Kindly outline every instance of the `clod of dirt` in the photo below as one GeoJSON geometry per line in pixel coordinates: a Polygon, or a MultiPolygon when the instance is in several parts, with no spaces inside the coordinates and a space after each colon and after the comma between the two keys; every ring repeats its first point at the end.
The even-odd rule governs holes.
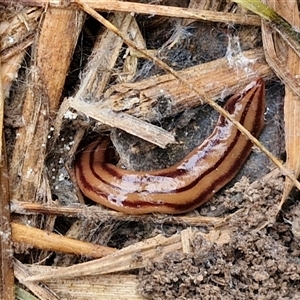
{"type": "Polygon", "coordinates": [[[219,246],[200,238],[194,241],[196,247],[194,254],[172,253],[166,256],[163,262],[150,264],[141,274],[140,290],[143,295],[149,299],[300,299],[299,292],[300,269],[297,257],[290,255],[288,247],[284,246],[281,241],[277,240],[265,230],[258,233],[250,233],[244,236],[236,235],[228,245],[219,246]]]}
{"type": "Polygon", "coordinates": [[[231,196],[231,209],[239,209],[229,218],[228,225],[232,232],[231,240],[228,244],[219,245],[205,239],[199,235],[193,242],[193,252],[188,254],[176,252],[169,253],[162,262],[153,262],[140,272],[140,281],[139,290],[142,295],[149,299],[263,299],[300,299],[300,272],[299,257],[300,249],[298,239],[292,233],[291,223],[282,221],[280,217],[275,221],[279,202],[282,189],[282,179],[278,178],[269,178],[249,184],[245,179],[238,183],[224,194],[224,208],[229,208],[229,193],[231,196]],[[232,201],[234,193],[240,201],[232,201]]]}

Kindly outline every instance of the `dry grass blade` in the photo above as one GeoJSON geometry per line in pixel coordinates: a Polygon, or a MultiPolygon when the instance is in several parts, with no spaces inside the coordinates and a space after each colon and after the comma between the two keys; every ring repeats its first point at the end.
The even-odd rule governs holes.
{"type": "Polygon", "coordinates": [[[17,201],[13,201],[11,204],[11,211],[18,214],[26,214],[30,215],[45,214],[69,217],[77,217],[86,220],[93,220],[98,222],[102,221],[117,220],[131,222],[129,221],[140,222],[148,222],[152,223],[154,218],[156,223],[167,224],[183,224],[191,226],[213,226],[226,221],[226,217],[217,217],[201,216],[197,215],[193,216],[185,215],[181,216],[163,215],[158,215],[154,216],[150,215],[128,215],[115,211],[102,208],[98,206],[88,207],[86,205],[66,206],[52,206],[43,204],[17,201]]]}
{"type": "Polygon", "coordinates": [[[294,77],[290,71],[286,67],[286,61],[282,60],[275,49],[275,42],[272,36],[274,30],[267,24],[263,21],[262,27],[263,33],[262,38],[263,36],[264,47],[266,60],[271,68],[273,69],[275,73],[283,82],[287,84],[292,91],[296,94],[300,94],[300,87],[298,83],[298,79],[294,77]]]}
{"type": "MultiPolygon", "coordinates": [[[[295,177],[298,177],[300,173],[300,158],[299,154],[300,140],[298,121],[300,116],[300,97],[299,99],[300,92],[298,75],[299,73],[300,62],[299,57],[291,47],[283,47],[283,41],[280,36],[275,39],[275,33],[273,32],[264,23],[263,28],[263,37],[266,55],[268,61],[273,68],[276,74],[282,79],[286,86],[286,92],[284,104],[285,135],[287,158],[286,167],[294,171],[295,177]]],[[[279,3],[275,4],[273,1],[269,1],[268,5],[273,5],[274,9],[296,27],[299,27],[300,23],[298,7],[296,1],[290,1],[284,5],[279,3]]],[[[279,206],[279,210],[288,196],[294,184],[289,178],[286,178],[285,187],[282,200],[279,206]]]]}
{"type": "Polygon", "coordinates": [[[20,244],[24,244],[31,245],[32,247],[40,249],[77,255],[83,255],[95,258],[99,258],[115,252],[115,249],[104,246],[99,245],[95,245],[91,243],[80,241],[56,234],[32,227],[16,223],[12,223],[12,237],[13,241],[20,244]]]}
{"type": "MultiPolygon", "coordinates": [[[[67,299],[69,295],[72,295],[72,300],[92,299],[103,300],[111,299],[132,300],[145,300],[145,298],[138,294],[137,287],[139,283],[139,275],[127,275],[119,274],[117,275],[113,274],[111,275],[104,275],[90,276],[81,280],[75,279],[69,279],[49,282],[47,285],[59,295],[63,299],[67,299]]],[[[35,268],[38,273],[43,272],[42,268],[35,268]]]]}
{"type": "MultiPolygon", "coordinates": [[[[30,282],[24,283],[24,285],[40,299],[47,300],[57,300],[60,298],[56,295],[44,284],[42,286],[38,284],[30,282]]],[[[27,267],[19,261],[15,259],[14,264],[14,273],[16,278],[21,282],[26,278],[31,275],[31,274],[27,267]]]]}
{"type": "MultiPolygon", "coordinates": [[[[86,300],[91,300],[95,299],[100,300],[114,299],[131,300],[144,300],[145,298],[139,295],[137,289],[139,282],[139,275],[121,274],[116,275],[114,274],[110,274],[108,275],[103,275],[89,276],[86,278],[79,278],[61,279],[57,281],[49,281],[46,286],[46,287],[55,292],[59,299],[86,300]]],[[[26,266],[22,265],[22,268],[31,274],[39,274],[47,272],[55,271],[59,268],[50,267],[48,266],[34,265],[26,266]]],[[[38,300],[29,298],[28,300],[38,300]]],[[[27,283],[26,285],[33,283],[27,283]]]]}

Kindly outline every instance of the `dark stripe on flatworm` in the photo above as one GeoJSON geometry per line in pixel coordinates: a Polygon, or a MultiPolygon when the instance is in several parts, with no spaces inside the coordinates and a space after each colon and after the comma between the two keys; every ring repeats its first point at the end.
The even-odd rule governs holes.
{"type": "MultiPolygon", "coordinates": [[[[232,150],[237,140],[241,134],[241,132],[237,131],[235,136],[230,145],[229,145],[224,153],[216,163],[204,172],[198,177],[188,185],[170,192],[178,193],[183,192],[192,188],[198,184],[200,180],[221,164],[232,150]]],[[[105,184],[109,184],[116,189],[125,191],[127,190],[122,189],[110,182],[105,181],[97,172],[97,164],[94,163],[94,152],[90,158],[89,166],[94,176],[105,184]]],[[[122,180],[122,174],[119,173],[117,169],[110,167],[110,164],[104,163],[101,165],[101,169],[106,171],[110,175],[118,180],[122,180]]],[[[162,174],[159,176],[167,177],[176,178],[183,175],[189,171],[182,169],[178,168],[171,172],[164,173],[162,168],[162,174]]],[[[203,156],[203,151],[200,149],[197,151],[202,152],[201,160],[205,158],[209,151],[214,147],[218,145],[219,141],[217,136],[213,136],[213,144],[209,146],[209,150],[207,148],[203,156]]],[[[250,106],[253,98],[254,92],[251,98],[250,97],[241,117],[240,122],[242,125],[250,108],[250,106]]],[[[223,116],[220,118],[220,122],[224,125],[221,127],[230,126],[234,125],[228,123],[223,116]]],[[[162,192],[156,191],[155,194],[162,194],[169,193],[170,191],[162,192]]],[[[140,176],[147,177],[147,173],[143,176],[141,171],[140,176]]],[[[202,143],[209,142],[210,141],[205,141],[202,143]]],[[[105,152],[105,156],[107,155],[105,152]]]]}

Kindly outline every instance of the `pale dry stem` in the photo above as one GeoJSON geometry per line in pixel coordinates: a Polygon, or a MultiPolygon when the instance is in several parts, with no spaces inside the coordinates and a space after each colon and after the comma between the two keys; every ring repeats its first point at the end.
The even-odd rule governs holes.
{"type": "MultiPolygon", "coordinates": [[[[264,21],[262,27],[263,35],[263,39],[266,58],[269,64],[277,75],[286,84],[286,91],[284,103],[285,136],[287,157],[286,168],[293,170],[294,177],[297,178],[300,173],[300,162],[299,149],[300,141],[299,128],[298,124],[300,113],[299,97],[300,93],[299,74],[299,70],[300,64],[299,57],[295,51],[295,48],[287,44],[285,48],[282,47],[282,33],[281,36],[276,35],[273,29],[267,24],[264,21]]],[[[276,3],[276,4],[272,1],[267,1],[267,4],[274,9],[288,21],[299,28],[300,22],[297,1],[290,1],[284,4],[276,3]]],[[[285,187],[282,199],[278,207],[278,212],[279,212],[295,183],[287,176],[285,183],[285,187]]]]}

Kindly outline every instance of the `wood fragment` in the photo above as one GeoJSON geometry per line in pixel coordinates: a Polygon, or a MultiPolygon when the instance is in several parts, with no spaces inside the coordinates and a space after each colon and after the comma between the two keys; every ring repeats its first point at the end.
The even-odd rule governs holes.
{"type": "MultiPolygon", "coordinates": [[[[145,79],[135,83],[123,83],[115,85],[104,94],[103,105],[116,112],[125,112],[137,117],[150,121],[159,120],[160,116],[159,111],[154,109],[160,97],[164,97],[170,100],[170,108],[164,117],[170,116],[189,108],[198,106],[203,103],[203,99],[196,93],[180,82],[170,74],[156,76],[145,79]]],[[[188,68],[178,72],[179,76],[186,80],[197,89],[202,91],[207,97],[216,100],[231,95],[244,88],[250,82],[258,77],[266,78],[270,78],[274,75],[264,59],[263,50],[259,48],[240,53],[239,57],[233,57],[232,59],[224,58],[217,59],[213,61],[188,68]],[[231,76],[225,75],[230,73],[231,76]]]]}
{"type": "Polygon", "coordinates": [[[58,106],[67,72],[82,24],[84,15],[82,12],[58,9],[52,9],[45,12],[45,17],[35,51],[36,60],[32,64],[24,102],[22,116],[25,126],[18,129],[10,170],[10,177],[13,188],[11,198],[36,201],[39,196],[46,197],[38,192],[43,181],[43,174],[49,124],[50,110],[53,114],[58,106]]]}
{"type": "Polygon", "coordinates": [[[158,146],[164,148],[169,144],[175,143],[175,139],[174,135],[159,127],[143,121],[137,118],[125,113],[117,113],[109,109],[105,108],[101,105],[95,104],[90,104],[86,102],[80,101],[76,102],[71,99],[70,102],[70,107],[75,109],[79,112],[86,114],[85,115],[93,118],[104,124],[108,125],[112,127],[121,129],[133,135],[137,136],[158,146]]]}
{"type": "Polygon", "coordinates": [[[1,73],[3,92],[6,97],[10,96],[9,95],[11,85],[14,79],[16,79],[18,75],[18,71],[24,58],[25,54],[25,50],[22,50],[17,53],[13,56],[8,59],[2,64],[1,73]]]}
{"type": "MultiPolygon", "coordinates": [[[[281,8],[277,9],[280,12],[278,14],[276,10],[276,6],[274,2],[269,1],[268,5],[264,4],[259,0],[243,1],[245,0],[233,0],[234,2],[239,3],[243,7],[255,13],[263,18],[263,20],[268,21],[271,27],[278,32],[281,37],[295,52],[300,57],[300,39],[299,26],[295,27],[293,17],[291,17],[288,11],[285,12],[280,9],[281,8]]],[[[277,4],[282,5],[278,1],[277,4]]],[[[297,3],[298,2],[292,2],[292,4],[297,3]]]]}
{"type": "MultiPolygon", "coordinates": [[[[126,53],[125,56],[122,73],[120,74],[119,75],[119,82],[129,82],[133,80],[135,76],[138,69],[138,58],[139,53],[138,53],[133,49],[129,48],[126,53]]],[[[146,49],[146,41],[145,41],[141,31],[140,28],[139,24],[137,23],[136,18],[133,18],[128,29],[128,33],[139,48],[146,49]]]]}
{"type": "Polygon", "coordinates": [[[39,70],[39,77],[47,93],[47,99],[49,99],[49,104],[50,114],[55,113],[58,109],[64,84],[71,61],[78,37],[82,28],[85,17],[85,14],[81,11],[53,8],[49,8],[45,14],[42,28],[37,46],[37,59],[36,63],[39,70]]]}
{"type": "Polygon", "coordinates": [[[32,8],[27,8],[15,14],[10,18],[1,22],[0,23],[0,28],[1,40],[0,51],[3,62],[10,57],[16,55],[17,51],[29,45],[33,40],[33,36],[36,32],[38,25],[39,19],[42,13],[42,9],[35,7],[30,7],[32,8]]]}

